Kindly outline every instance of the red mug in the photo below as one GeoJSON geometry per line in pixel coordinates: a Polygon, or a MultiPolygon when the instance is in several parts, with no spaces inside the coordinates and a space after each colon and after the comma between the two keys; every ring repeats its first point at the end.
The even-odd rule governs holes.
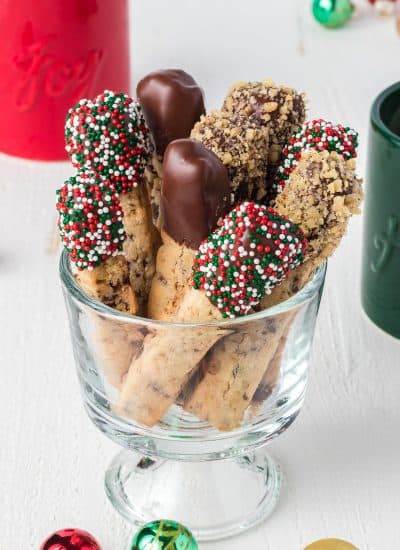
{"type": "Polygon", "coordinates": [[[0,151],[12,155],[38,160],[62,160],[67,158],[64,147],[64,124],[67,110],[81,98],[94,96],[106,89],[128,93],[130,81],[128,0],[0,0],[0,34],[1,38],[0,55],[0,151]]]}

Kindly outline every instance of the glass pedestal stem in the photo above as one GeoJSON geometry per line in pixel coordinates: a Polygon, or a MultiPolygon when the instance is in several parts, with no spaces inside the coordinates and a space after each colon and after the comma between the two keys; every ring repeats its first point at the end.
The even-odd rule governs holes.
{"type": "Polygon", "coordinates": [[[262,447],[253,453],[236,458],[199,462],[186,462],[154,459],[126,450],[119,453],[112,462],[106,473],[105,480],[106,493],[116,510],[130,522],[138,526],[156,519],[172,519],[185,525],[191,530],[198,541],[211,541],[231,536],[244,531],[263,521],[274,509],[279,497],[281,482],[281,469],[262,447]]]}

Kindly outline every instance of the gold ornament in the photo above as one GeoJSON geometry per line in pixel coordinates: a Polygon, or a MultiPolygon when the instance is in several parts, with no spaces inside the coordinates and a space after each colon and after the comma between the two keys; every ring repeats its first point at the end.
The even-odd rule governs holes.
{"type": "Polygon", "coordinates": [[[322,539],[315,542],[305,548],[304,550],[360,550],[350,543],[342,540],[336,539],[322,539]]]}

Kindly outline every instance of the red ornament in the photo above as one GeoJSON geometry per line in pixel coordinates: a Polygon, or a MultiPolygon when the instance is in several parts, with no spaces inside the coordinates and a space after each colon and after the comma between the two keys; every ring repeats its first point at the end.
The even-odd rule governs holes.
{"type": "Polygon", "coordinates": [[[102,550],[99,544],[88,532],[78,529],[72,529],[63,529],[56,532],[46,539],[40,548],[40,550],[102,550]]]}

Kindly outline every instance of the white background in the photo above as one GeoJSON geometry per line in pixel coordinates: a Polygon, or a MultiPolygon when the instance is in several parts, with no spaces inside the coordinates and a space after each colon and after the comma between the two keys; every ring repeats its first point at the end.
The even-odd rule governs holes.
{"type": "MultiPolygon", "coordinates": [[[[54,191],[71,171],[67,164],[39,164],[0,156],[0,362],[0,550],[37,550],[43,538],[56,528],[79,525],[95,534],[106,550],[125,550],[132,530],[114,511],[103,493],[103,471],[117,449],[86,418],[80,402],[63,303],[57,277],[58,243],[55,227],[54,191]]],[[[302,550],[306,544],[323,537],[339,537],[351,541],[362,550],[392,550],[400,548],[400,343],[378,332],[361,314],[359,292],[362,220],[354,220],[340,249],[331,260],[315,338],[310,383],[304,410],[293,428],[272,445],[273,454],[279,457],[286,475],[282,498],[275,513],[266,523],[250,533],[228,541],[199,546],[211,550],[302,550]]],[[[365,174],[368,114],[373,97],[383,88],[400,78],[400,36],[396,35],[393,21],[378,20],[366,7],[360,17],[342,30],[331,31],[321,28],[311,19],[308,0],[133,0],[132,37],[134,83],[149,70],[164,67],[181,67],[192,73],[205,89],[209,107],[219,106],[228,85],[239,79],[255,80],[270,77],[308,92],[310,114],[350,124],[360,131],[360,174],[365,174]]]]}

